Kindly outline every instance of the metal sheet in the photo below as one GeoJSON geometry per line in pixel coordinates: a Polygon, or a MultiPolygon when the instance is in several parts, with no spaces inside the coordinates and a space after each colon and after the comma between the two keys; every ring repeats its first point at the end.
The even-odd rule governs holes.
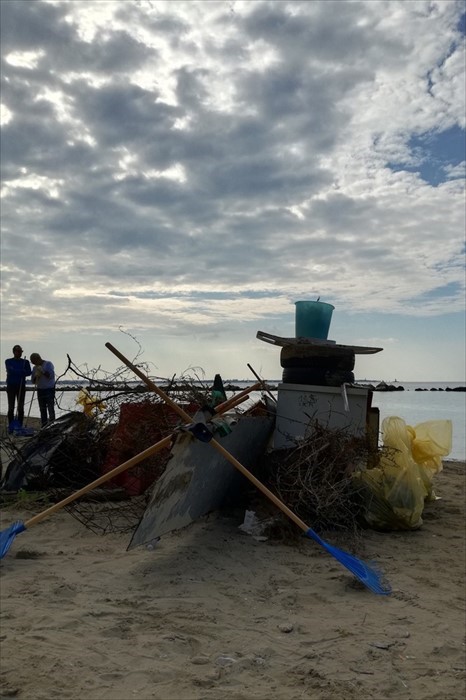
{"type": "MultiPolygon", "coordinates": [[[[180,435],[172,449],[172,455],[165,472],[155,485],[149,503],[129,545],[128,549],[147,543],[162,535],[186,526],[208,512],[218,508],[237,478],[242,478],[238,471],[211,445],[194,440],[189,432],[180,435]]],[[[221,438],[215,437],[232,455],[246,467],[250,469],[265,449],[274,426],[274,416],[243,416],[237,423],[230,434],[221,438]]]]}

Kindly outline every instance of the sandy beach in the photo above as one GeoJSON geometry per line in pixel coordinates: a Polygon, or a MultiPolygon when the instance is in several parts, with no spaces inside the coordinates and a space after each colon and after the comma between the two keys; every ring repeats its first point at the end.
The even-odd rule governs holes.
{"type": "MultiPolygon", "coordinates": [[[[126,552],[129,535],[97,536],[63,510],[19,535],[0,565],[1,599],[1,698],[47,700],[56,697],[78,700],[217,700],[372,699],[401,698],[408,700],[459,700],[465,692],[465,528],[465,464],[445,461],[443,471],[434,481],[438,500],[425,506],[423,527],[416,532],[380,533],[369,530],[364,533],[364,559],[378,562],[394,589],[389,597],[379,597],[361,586],[343,566],[306,538],[293,545],[271,541],[258,541],[240,530],[237,515],[215,512],[181,531],[164,536],[154,550],[139,548],[126,552]]],[[[2,529],[18,518],[24,520],[43,509],[32,504],[20,509],[17,504],[3,509],[2,529]]]]}

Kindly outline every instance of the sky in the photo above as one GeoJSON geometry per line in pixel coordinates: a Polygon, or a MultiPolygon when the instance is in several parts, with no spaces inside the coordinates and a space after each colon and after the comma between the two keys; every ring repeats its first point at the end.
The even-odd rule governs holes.
{"type": "Polygon", "coordinates": [[[152,376],[169,377],[196,370],[208,378],[219,372],[224,379],[254,379],[247,363],[267,380],[281,378],[279,349],[256,338],[257,330],[285,337],[295,337],[295,301],[319,299],[334,306],[328,338],[338,343],[383,347],[382,353],[356,356],[356,378],[407,381],[465,381],[465,3],[454,0],[195,1],[121,0],[27,1],[1,0],[1,261],[2,265],[1,368],[14,343],[53,362],[59,375],[67,367],[67,354],[80,369],[112,372],[121,364],[104,346],[108,340],[129,358],[148,363],[152,376]]]}

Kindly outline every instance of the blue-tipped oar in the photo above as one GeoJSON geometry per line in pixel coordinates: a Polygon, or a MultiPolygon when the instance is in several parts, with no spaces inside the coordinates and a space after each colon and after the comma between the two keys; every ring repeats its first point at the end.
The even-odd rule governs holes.
{"type": "Polygon", "coordinates": [[[383,577],[376,567],[371,567],[361,560],[354,556],[326,542],[313,530],[307,525],[279,499],[261,482],[252,474],[219,443],[213,439],[209,442],[231,463],[286,515],[299,527],[303,530],[305,534],[319,544],[360,580],[363,584],[372,590],[375,594],[385,595],[389,594],[391,589],[388,584],[384,584],[383,577]]]}
{"type": "MultiPolygon", "coordinates": [[[[17,535],[48,517],[83,495],[132,467],[164,448],[169,446],[176,435],[173,433],[103,475],[74,493],[25,522],[21,521],[16,521],[0,533],[0,560],[6,555],[17,535]]],[[[214,415],[218,415],[234,408],[249,398],[248,391],[254,390],[259,387],[259,383],[215,407],[214,415]]],[[[195,434],[197,425],[192,425],[191,431],[195,434]]],[[[190,423],[191,418],[185,413],[190,423]]]]}
{"type": "MultiPolygon", "coordinates": [[[[216,440],[213,438],[208,442],[218,451],[241,473],[252,483],[272,502],[299,527],[304,531],[307,536],[313,539],[344,566],[366,586],[376,594],[385,595],[390,593],[390,586],[384,583],[382,575],[375,567],[371,567],[358,558],[331,545],[323,540],[246,468],[216,440]]],[[[106,347],[140,378],[147,386],[161,398],[186,421],[190,420],[189,415],[161,389],[148,378],[139,368],[134,365],[112,345],[107,342],[106,347]]]]}
{"type": "Polygon", "coordinates": [[[129,469],[138,463],[159,451],[165,447],[169,447],[173,439],[173,433],[166,437],[130,459],[116,467],[59,502],[48,508],[25,522],[21,521],[17,521],[4,530],[0,532],[0,559],[2,559],[8,552],[16,536],[36,524],[40,522],[88,492],[113,478],[122,472],[129,469]]]}

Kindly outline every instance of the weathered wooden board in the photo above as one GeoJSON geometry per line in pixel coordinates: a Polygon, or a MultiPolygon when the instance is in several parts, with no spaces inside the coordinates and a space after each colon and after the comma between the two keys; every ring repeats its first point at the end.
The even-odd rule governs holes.
{"type": "Polygon", "coordinates": [[[260,331],[258,331],[256,335],[257,338],[265,342],[282,347],[292,345],[311,345],[324,347],[341,348],[353,351],[356,354],[374,354],[383,350],[383,348],[338,344],[333,341],[300,337],[298,338],[291,338],[276,336],[260,331]]]}

